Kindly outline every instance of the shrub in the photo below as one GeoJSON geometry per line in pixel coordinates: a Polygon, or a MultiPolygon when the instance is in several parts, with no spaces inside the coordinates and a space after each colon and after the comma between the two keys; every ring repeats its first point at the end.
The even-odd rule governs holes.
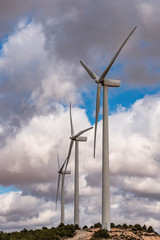
{"type": "Polygon", "coordinates": [[[43,225],[42,230],[48,230],[48,228],[44,226],[43,225]]]}
{"type": "Polygon", "coordinates": [[[125,223],[121,226],[126,229],[128,228],[128,225],[125,223]]]}
{"type": "Polygon", "coordinates": [[[88,229],[87,225],[83,226],[82,230],[83,229],[88,229]]]}
{"type": "Polygon", "coordinates": [[[110,236],[107,230],[103,229],[101,229],[99,230],[93,234],[92,239],[97,238],[109,238],[110,236]]]}
{"type": "Polygon", "coordinates": [[[142,230],[142,228],[140,224],[135,224],[134,227],[138,230],[142,230]]]}
{"type": "Polygon", "coordinates": [[[115,224],[113,223],[111,223],[111,228],[115,227],[115,224]]]}
{"type": "Polygon", "coordinates": [[[75,229],[75,230],[79,230],[80,228],[78,224],[76,224],[74,225],[75,229]]]}
{"type": "Polygon", "coordinates": [[[147,229],[146,225],[145,224],[142,228],[142,230],[146,231],[147,229]]]}
{"type": "Polygon", "coordinates": [[[149,226],[147,230],[149,232],[147,233],[151,233],[155,231],[154,230],[152,226],[149,226]]]}
{"type": "Polygon", "coordinates": [[[119,224],[115,227],[120,228],[121,228],[123,227],[119,224]]]}
{"type": "Polygon", "coordinates": [[[101,228],[102,227],[101,223],[97,222],[99,223],[95,223],[94,226],[94,228],[101,228]]]}
{"type": "Polygon", "coordinates": [[[130,224],[129,227],[130,228],[132,228],[134,226],[130,224]]]}

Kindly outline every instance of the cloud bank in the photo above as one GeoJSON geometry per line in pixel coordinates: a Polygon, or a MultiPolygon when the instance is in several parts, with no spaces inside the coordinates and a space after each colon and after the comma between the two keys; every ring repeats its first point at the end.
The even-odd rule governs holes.
{"type": "MultiPolygon", "coordinates": [[[[57,181],[57,154],[58,152],[62,163],[68,152],[70,131],[68,105],[71,100],[73,106],[73,120],[76,131],[91,126],[88,113],[93,114],[95,104],[93,83],[80,65],[78,60],[83,59],[97,74],[101,73],[131,29],[136,25],[138,26],[136,31],[121,53],[111,71],[109,77],[123,79],[122,84],[132,88],[145,86],[158,87],[160,74],[159,69],[160,46],[159,41],[159,12],[160,4],[158,0],[138,1],[123,0],[117,1],[67,1],[49,0],[36,2],[31,1],[7,0],[0,3],[0,123],[0,183],[3,187],[13,185],[18,190],[0,194],[2,207],[0,213],[0,230],[8,231],[25,228],[35,228],[45,226],[55,226],[59,224],[60,214],[60,208],[55,212],[55,200],[57,181]],[[91,100],[87,105],[83,93],[91,100]]],[[[117,110],[109,116],[110,154],[111,206],[112,221],[117,223],[138,223],[152,225],[159,231],[159,177],[159,155],[159,130],[160,100],[159,93],[139,99],[127,109],[122,106],[117,106],[117,110]]],[[[80,144],[80,218],[82,225],[90,225],[101,220],[101,131],[102,123],[100,119],[98,128],[96,158],[93,160],[93,131],[87,132],[88,142],[80,144]]],[[[74,170],[74,153],[73,151],[69,165],[73,175],[66,177],[66,223],[73,223],[73,192],[74,170]]]]}

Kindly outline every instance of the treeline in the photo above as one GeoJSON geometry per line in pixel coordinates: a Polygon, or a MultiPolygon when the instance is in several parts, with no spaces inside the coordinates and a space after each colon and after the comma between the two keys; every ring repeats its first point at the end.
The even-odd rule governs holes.
{"type": "MultiPolygon", "coordinates": [[[[75,234],[77,229],[80,229],[78,225],[72,225],[74,224],[68,225],[60,224],[57,228],[53,227],[52,228],[42,227],[42,229],[31,230],[23,229],[22,231],[18,232],[18,231],[7,233],[0,231],[0,240],[58,240],[66,238],[73,237],[75,234]]],[[[111,228],[115,228],[113,227],[119,228],[132,230],[133,232],[142,231],[150,233],[151,233],[155,232],[152,226],[146,227],[146,225],[141,226],[140,224],[131,225],[127,225],[125,222],[123,225],[119,225],[121,224],[116,225],[113,223],[111,223],[111,228]]],[[[102,227],[101,223],[95,223],[94,225],[89,228],[100,228],[100,230],[95,232],[92,237],[92,239],[101,238],[108,238],[109,234],[106,230],[102,229],[102,227]]],[[[82,228],[85,229],[89,229],[86,225],[82,228]]]]}
{"type": "MultiPolygon", "coordinates": [[[[140,224],[130,225],[128,225],[125,223],[121,225],[120,224],[116,225],[113,223],[111,223],[111,228],[117,227],[115,228],[129,229],[133,231],[139,231],[137,230],[142,231],[144,231],[150,233],[154,232],[154,230],[152,226],[149,226],[148,229],[146,225],[141,226],[140,224]]],[[[91,225],[90,228],[100,228],[102,227],[101,223],[97,222],[99,223],[95,223],[92,227],[91,225]]],[[[82,228],[84,229],[87,229],[88,227],[86,225],[82,228]]]]}
{"type": "MultiPolygon", "coordinates": [[[[111,223],[111,228],[116,228],[123,229],[127,230],[127,229],[135,233],[136,235],[139,232],[145,232],[146,234],[149,233],[155,233],[155,232],[152,226],[149,226],[147,229],[146,225],[141,226],[140,224],[131,225],[127,225],[125,222],[123,225],[118,224],[118,225],[113,224],[115,223],[111,223]]],[[[95,234],[93,234],[91,240],[102,239],[102,238],[105,239],[109,239],[111,238],[109,232],[107,230],[103,229],[102,230],[102,226],[101,223],[95,223],[94,225],[89,228],[101,228],[97,231],[93,233],[95,234]]],[[[126,239],[132,239],[132,240],[136,238],[131,237],[126,239]]],[[[88,228],[87,227],[86,224],[83,228],[84,229],[88,228]]]]}
{"type": "Polygon", "coordinates": [[[115,225],[114,223],[111,223],[111,227],[115,227],[120,228],[129,229],[133,231],[144,231],[150,233],[154,232],[154,230],[152,226],[149,226],[148,229],[146,225],[141,226],[140,224],[131,225],[127,225],[125,222],[123,225],[117,224],[119,225],[115,225]]]}
{"type": "Polygon", "coordinates": [[[80,228],[76,225],[68,225],[60,224],[57,228],[53,227],[50,229],[49,229],[46,227],[42,227],[42,229],[32,230],[23,229],[23,230],[19,232],[17,231],[8,233],[4,233],[2,230],[0,233],[0,240],[39,240],[59,240],[63,238],[64,237],[72,237],[76,234],[75,230],[80,228]]]}

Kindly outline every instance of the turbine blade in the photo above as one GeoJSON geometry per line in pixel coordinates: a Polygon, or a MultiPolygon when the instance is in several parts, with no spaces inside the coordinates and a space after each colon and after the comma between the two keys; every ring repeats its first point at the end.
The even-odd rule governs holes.
{"type": "Polygon", "coordinates": [[[71,136],[75,135],[74,134],[74,130],[72,120],[71,106],[71,101],[70,103],[70,118],[71,132],[71,136]]]}
{"type": "Polygon", "coordinates": [[[94,127],[90,127],[81,131],[72,137],[75,139],[81,135],[85,132],[93,128],[94,127]]]}
{"type": "Polygon", "coordinates": [[[73,145],[74,141],[75,140],[71,140],[68,153],[67,158],[67,159],[66,163],[67,161],[66,165],[67,165],[70,157],[73,145]]]}
{"type": "Polygon", "coordinates": [[[96,141],[97,127],[98,118],[99,114],[100,104],[101,90],[101,83],[98,83],[97,85],[97,89],[96,104],[96,111],[95,122],[95,126],[94,141],[94,159],[95,157],[95,153],[96,145],[96,141]]]}
{"type": "Polygon", "coordinates": [[[130,37],[133,33],[137,27],[138,26],[134,27],[134,28],[127,37],[122,44],[114,56],[109,64],[105,70],[102,74],[100,78],[99,77],[99,82],[102,82],[110,69],[114,62],[117,57],[124,46],[130,37]]]}
{"type": "Polygon", "coordinates": [[[64,167],[65,165],[65,171],[66,171],[68,163],[71,153],[71,152],[73,145],[74,140],[71,140],[68,153],[67,157],[64,162],[62,166],[59,171],[61,174],[64,167]]]}
{"type": "Polygon", "coordinates": [[[86,71],[87,71],[91,78],[96,79],[98,79],[98,76],[93,72],[80,60],[81,65],[83,66],[86,71]]]}
{"type": "Polygon", "coordinates": [[[66,163],[67,161],[67,157],[64,162],[59,171],[59,173],[62,173],[62,171],[64,167],[64,166],[66,163]]]}
{"type": "Polygon", "coordinates": [[[57,154],[58,167],[58,172],[60,169],[60,165],[59,158],[59,154],[57,154]]]}
{"type": "Polygon", "coordinates": [[[59,191],[60,179],[61,176],[59,172],[58,179],[57,189],[56,198],[56,203],[55,210],[57,210],[57,206],[58,196],[59,191]]]}
{"type": "Polygon", "coordinates": [[[75,140],[71,140],[69,148],[68,155],[66,159],[65,172],[66,172],[69,161],[72,149],[74,141],[75,140]]]}

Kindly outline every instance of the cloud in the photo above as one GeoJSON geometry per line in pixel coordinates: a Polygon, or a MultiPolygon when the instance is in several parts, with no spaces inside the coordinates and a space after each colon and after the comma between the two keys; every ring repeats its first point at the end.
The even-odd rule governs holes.
{"type": "MultiPolygon", "coordinates": [[[[159,217],[157,214],[159,210],[159,156],[159,132],[157,127],[159,123],[160,105],[160,99],[158,94],[153,96],[145,96],[145,98],[137,100],[127,111],[125,108],[120,109],[109,117],[110,134],[110,162],[111,196],[111,209],[112,221],[117,223],[138,223],[152,225],[158,230],[159,217]]],[[[5,185],[13,184],[22,190],[21,198],[32,198],[47,204],[46,211],[49,211],[49,217],[46,212],[45,224],[48,226],[51,216],[56,223],[60,212],[58,203],[58,213],[50,212],[51,205],[54,205],[57,182],[57,152],[59,152],[61,163],[65,158],[68,150],[69,144],[68,138],[70,134],[69,119],[69,110],[59,106],[57,113],[44,116],[33,117],[26,127],[26,124],[14,139],[9,139],[5,147],[1,151],[0,156],[2,163],[0,178],[1,183],[5,185]]],[[[80,143],[80,216],[82,225],[91,225],[96,222],[101,221],[101,129],[102,125],[100,120],[98,128],[96,158],[93,160],[93,131],[87,132],[88,140],[86,143],[80,143]]],[[[74,153],[72,153],[68,168],[72,172],[71,176],[67,176],[65,184],[66,214],[66,221],[70,223],[73,222],[73,202],[74,180],[74,153]]],[[[72,109],[75,132],[90,126],[85,112],[83,109],[73,107],[72,109]]],[[[37,207],[31,219],[31,224],[33,220],[33,226],[43,225],[39,218],[35,218],[37,207]]],[[[9,211],[4,215],[11,222],[12,215],[9,211]]],[[[29,227],[31,226],[26,219],[23,224],[29,227]]],[[[19,207],[17,204],[14,211],[18,211],[19,207]]],[[[6,195],[2,194],[2,202],[6,195]]],[[[7,195],[9,200],[12,197],[7,195]]],[[[14,228],[14,225],[7,225],[14,228]]]]}
{"type": "MultiPolygon", "coordinates": [[[[157,84],[159,77],[159,39],[160,34],[158,30],[159,22],[159,3],[157,0],[153,1],[148,1],[134,2],[125,0],[121,0],[117,3],[106,1],[76,1],[70,0],[70,4],[66,4],[64,0],[60,2],[47,0],[47,2],[39,1],[39,3],[28,1],[27,4],[18,0],[14,0],[12,4],[7,0],[1,7],[6,13],[8,17],[8,21],[4,21],[4,14],[2,14],[1,21],[3,34],[8,30],[14,29],[21,16],[31,16],[36,23],[43,25],[43,30],[46,39],[45,44],[45,48],[50,56],[56,55],[56,61],[64,61],[68,64],[75,64],[74,68],[79,65],[80,58],[90,65],[99,75],[101,72],[101,66],[106,66],[124,39],[134,26],[138,26],[137,30],[126,45],[119,57],[117,58],[116,63],[120,63],[125,64],[123,72],[119,71],[116,73],[111,70],[112,77],[119,76],[126,80],[133,85],[146,85],[157,84]],[[154,64],[149,63],[151,59],[154,64]]],[[[86,78],[85,73],[79,84],[83,84],[86,78]]]]}
{"type": "Polygon", "coordinates": [[[74,103],[77,102],[82,103],[80,92],[75,83],[75,78],[73,78],[76,70],[77,75],[81,71],[72,64],[72,65],[62,60],[58,62],[56,60],[56,56],[49,57],[44,47],[46,40],[43,30],[43,25],[33,22],[26,24],[24,19],[21,19],[15,32],[8,37],[7,41],[3,43],[1,51],[0,62],[1,89],[0,91],[1,99],[0,104],[1,118],[1,124],[3,129],[0,140],[2,147],[6,142],[6,138],[9,136],[15,136],[20,130],[33,116],[42,115],[46,115],[50,112],[56,112],[57,105],[57,101],[60,101],[65,104],[71,101],[74,103]]]}
{"type": "MultiPolygon", "coordinates": [[[[1,163],[0,176],[0,183],[4,186],[14,185],[21,191],[1,195],[1,201],[6,211],[0,213],[3,230],[17,229],[17,225],[30,228],[58,223],[60,211],[56,213],[53,211],[57,182],[57,153],[59,152],[61,163],[65,158],[68,150],[70,131],[68,104],[71,100],[73,104],[73,120],[76,132],[90,126],[85,110],[78,107],[84,104],[85,100],[82,93],[92,91],[91,81],[78,61],[82,59],[89,67],[98,74],[102,72],[124,39],[134,26],[139,26],[116,60],[115,65],[111,70],[109,77],[123,78],[123,84],[134,86],[157,86],[159,82],[159,11],[160,5],[158,0],[152,1],[135,1],[121,0],[117,2],[105,1],[77,1],[69,0],[69,4],[65,1],[51,0],[35,2],[31,1],[8,0],[0,3],[0,35],[2,40],[0,44],[0,145],[1,149],[0,154],[1,163]],[[26,206],[29,201],[31,206],[26,206]],[[15,205],[14,201],[20,203],[15,205]],[[40,212],[37,211],[40,205],[40,212]]],[[[109,116],[110,145],[111,197],[111,203],[112,221],[137,223],[137,218],[140,223],[154,225],[158,230],[159,194],[159,118],[160,100],[159,95],[145,97],[136,101],[129,109],[120,108],[109,116]]],[[[101,154],[102,138],[101,134],[102,122],[101,120],[98,127],[96,156],[93,160],[93,131],[87,132],[88,141],[80,144],[80,199],[81,223],[90,225],[101,220],[101,154]]],[[[66,222],[73,222],[73,201],[74,179],[73,175],[66,177],[65,193],[66,201],[66,222]]],[[[74,174],[74,153],[73,153],[68,167],[74,174]]],[[[89,111],[94,111],[89,103],[89,111]]]]}
{"type": "MultiPolygon", "coordinates": [[[[55,180],[55,176],[57,168],[57,154],[59,153],[61,161],[62,163],[64,161],[68,153],[70,131],[69,120],[69,114],[68,110],[60,106],[57,113],[52,114],[48,115],[36,116],[31,119],[27,125],[22,126],[21,131],[17,134],[15,138],[8,138],[5,146],[1,150],[1,162],[4,168],[3,170],[1,167],[1,176],[0,178],[1,184],[8,185],[12,183],[16,185],[17,184],[39,183],[49,182],[55,180]]],[[[72,110],[75,124],[79,130],[82,126],[82,128],[90,126],[85,111],[81,109],[76,108],[72,110]],[[83,123],[80,122],[83,118],[83,123]]]]}
{"type": "Polygon", "coordinates": [[[54,205],[52,201],[48,202],[43,199],[37,198],[29,195],[25,196],[20,191],[18,192],[13,192],[7,193],[0,195],[2,206],[0,213],[0,226],[1,230],[10,231],[17,229],[17,230],[21,230],[27,227],[28,229],[32,229],[39,228],[44,225],[48,224],[52,226],[51,222],[53,222],[53,216],[54,218],[54,222],[57,217],[57,212],[53,211],[54,205]]]}

